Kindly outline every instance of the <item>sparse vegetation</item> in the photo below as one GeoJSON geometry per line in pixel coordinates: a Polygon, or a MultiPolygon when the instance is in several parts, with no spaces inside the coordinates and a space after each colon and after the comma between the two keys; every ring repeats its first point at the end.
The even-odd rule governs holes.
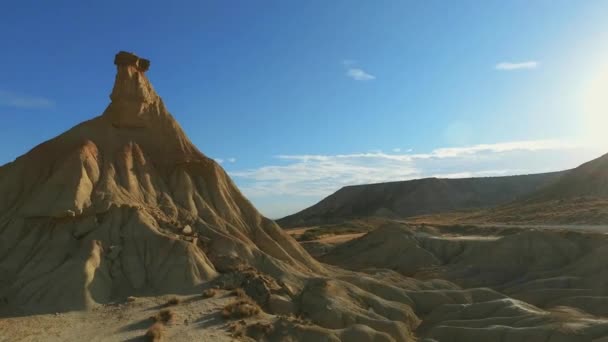
{"type": "Polygon", "coordinates": [[[243,298],[233,302],[229,304],[224,307],[221,313],[223,318],[228,319],[237,319],[254,316],[260,313],[261,310],[257,303],[252,300],[248,298],[243,298]]]}
{"type": "Polygon", "coordinates": [[[241,337],[246,334],[245,333],[246,327],[246,323],[243,321],[234,321],[236,322],[231,322],[228,326],[228,331],[230,331],[232,336],[233,337],[237,338],[241,337]]]}
{"type": "Polygon", "coordinates": [[[165,309],[159,312],[155,315],[150,318],[156,322],[162,323],[164,324],[174,320],[175,316],[176,316],[173,310],[165,309]]]}
{"type": "Polygon", "coordinates": [[[164,333],[164,325],[158,322],[154,324],[149,328],[144,336],[144,340],[150,342],[158,342],[162,341],[164,333]]]}
{"type": "Polygon", "coordinates": [[[264,337],[269,336],[274,330],[274,325],[266,322],[257,322],[247,327],[247,335],[255,339],[256,340],[260,340],[264,337]]]}
{"type": "Polygon", "coordinates": [[[176,297],[171,297],[166,304],[166,306],[173,306],[177,305],[181,303],[181,301],[180,299],[176,297]]]}
{"type": "Polygon", "coordinates": [[[215,296],[217,292],[216,289],[211,288],[203,291],[202,294],[203,298],[211,298],[215,296]]]}
{"type": "Polygon", "coordinates": [[[351,221],[338,224],[333,224],[323,225],[316,227],[311,228],[307,230],[296,238],[297,240],[302,242],[307,241],[313,241],[318,240],[322,238],[339,235],[353,234],[360,233],[367,233],[375,228],[364,222],[356,221],[351,221]]]}

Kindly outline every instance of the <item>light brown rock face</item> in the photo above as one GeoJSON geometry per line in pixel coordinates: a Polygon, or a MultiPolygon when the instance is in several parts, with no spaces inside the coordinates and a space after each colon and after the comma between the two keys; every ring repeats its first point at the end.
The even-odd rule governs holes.
{"type": "Polygon", "coordinates": [[[270,220],[263,217],[239,191],[221,167],[196,149],[167,110],[144,74],[150,63],[134,55],[121,52],[116,57],[117,73],[110,104],[101,116],[80,124],[63,134],[36,147],[25,155],[0,168],[0,296],[16,307],[49,310],[84,308],[130,294],[178,292],[192,290],[194,286],[217,276],[219,270],[250,265],[288,282],[295,282],[293,274],[323,273],[323,268],[270,220]]]}
{"type": "Polygon", "coordinates": [[[115,63],[117,67],[117,73],[114,87],[110,96],[112,102],[103,115],[109,118],[115,127],[146,127],[149,121],[161,118],[167,115],[166,108],[145,75],[145,71],[149,68],[149,61],[139,58],[133,54],[121,52],[115,56],[115,63]]]}

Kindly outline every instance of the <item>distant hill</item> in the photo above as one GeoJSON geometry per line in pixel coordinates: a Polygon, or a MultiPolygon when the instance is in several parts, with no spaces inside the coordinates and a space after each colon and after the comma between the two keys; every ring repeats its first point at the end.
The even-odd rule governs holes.
{"type": "Polygon", "coordinates": [[[571,224],[608,224],[608,154],[606,154],[569,171],[557,180],[546,187],[540,189],[524,199],[511,204],[486,211],[468,219],[469,220],[511,223],[548,223],[571,224]]]}
{"type": "Polygon", "coordinates": [[[566,172],[554,172],[550,173],[514,176],[452,179],[429,178],[406,181],[350,186],[344,187],[316,204],[295,214],[288,216],[277,221],[282,227],[308,226],[312,225],[338,222],[355,218],[375,216],[391,218],[401,218],[467,209],[492,207],[512,202],[525,197],[554,182],[566,172]]]}
{"type": "Polygon", "coordinates": [[[601,225],[608,224],[608,153],[573,169],[565,172],[561,177],[523,198],[514,202],[484,210],[469,212],[458,212],[417,217],[413,220],[420,222],[481,223],[536,224],[572,224],[601,225]]]}
{"type": "Polygon", "coordinates": [[[554,183],[546,187],[541,189],[530,196],[530,200],[537,201],[567,199],[585,197],[608,198],[608,153],[598,158],[583,164],[578,167],[567,172],[554,183]]]}

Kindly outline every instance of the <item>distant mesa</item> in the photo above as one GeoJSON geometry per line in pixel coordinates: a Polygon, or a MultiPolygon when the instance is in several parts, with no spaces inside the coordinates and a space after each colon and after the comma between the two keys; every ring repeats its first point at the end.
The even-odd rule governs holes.
{"type": "Polygon", "coordinates": [[[600,157],[585,163],[574,169],[568,171],[554,181],[523,198],[517,201],[478,212],[473,214],[469,213],[465,215],[454,215],[454,219],[463,222],[537,224],[586,225],[608,225],[608,153],[600,157]]]}
{"type": "Polygon", "coordinates": [[[608,224],[608,153],[574,169],[549,173],[513,176],[452,179],[431,178],[344,187],[310,207],[276,221],[284,228],[301,227],[322,224],[339,223],[354,219],[373,217],[395,219],[407,219],[413,222],[440,223],[522,223],[565,224],[608,224]]]}
{"type": "Polygon", "coordinates": [[[414,216],[448,212],[457,210],[487,208],[512,202],[521,199],[551,183],[561,176],[563,172],[540,174],[497,177],[463,178],[455,179],[430,178],[383,183],[346,186],[312,206],[294,214],[288,216],[277,221],[283,228],[331,223],[337,223],[353,219],[371,217],[396,218],[406,218],[414,216]]]}

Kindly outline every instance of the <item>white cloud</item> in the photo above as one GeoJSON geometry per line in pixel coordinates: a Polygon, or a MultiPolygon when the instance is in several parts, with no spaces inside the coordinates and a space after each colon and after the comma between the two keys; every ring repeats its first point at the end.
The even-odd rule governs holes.
{"type": "Polygon", "coordinates": [[[482,144],[465,147],[440,148],[435,150],[429,155],[420,155],[423,156],[442,158],[476,154],[482,152],[498,153],[519,150],[531,151],[546,150],[564,149],[568,148],[579,147],[578,144],[556,140],[531,140],[527,141],[519,141],[491,144],[482,144]]]}
{"type": "Polygon", "coordinates": [[[401,148],[393,148],[392,151],[396,153],[401,152],[401,148]]]}
{"type": "Polygon", "coordinates": [[[374,75],[370,74],[359,67],[357,67],[358,63],[356,60],[348,59],[343,59],[342,64],[346,70],[346,75],[351,78],[357,81],[368,81],[373,80],[376,78],[374,75]]]}
{"type": "Polygon", "coordinates": [[[373,80],[377,77],[368,73],[361,69],[357,68],[349,68],[346,73],[347,76],[357,81],[366,81],[373,80]]]}
{"type": "Polygon", "coordinates": [[[45,98],[26,95],[5,91],[0,90],[0,106],[12,107],[22,109],[45,109],[54,107],[54,103],[52,100],[45,98]]]}
{"type": "Polygon", "coordinates": [[[439,148],[426,153],[411,153],[411,150],[399,153],[374,152],[330,155],[276,155],[276,163],[255,168],[229,172],[244,193],[268,216],[277,217],[287,214],[287,208],[293,212],[294,203],[313,203],[346,185],[363,184],[433,177],[453,178],[495,176],[555,171],[574,167],[597,156],[598,151],[579,144],[555,140],[530,140],[456,147],[439,148]]]}
{"type": "Polygon", "coordinates": [[[508,71],[526,69],[534,69],[536,68],[541,64],[537,61],[525,61],[523,62],[502,62],[495,65],[495,69],[499,70],[508,71]]]}
{"type": "Polygon", "coordinates": [[[231,163],[235,163],[237,159],[232,157],[230,158],[225,158],[227,159],[221,158],[214,158],[214,159],[217,163],[222,164],[226,162],[231,163]]]}

